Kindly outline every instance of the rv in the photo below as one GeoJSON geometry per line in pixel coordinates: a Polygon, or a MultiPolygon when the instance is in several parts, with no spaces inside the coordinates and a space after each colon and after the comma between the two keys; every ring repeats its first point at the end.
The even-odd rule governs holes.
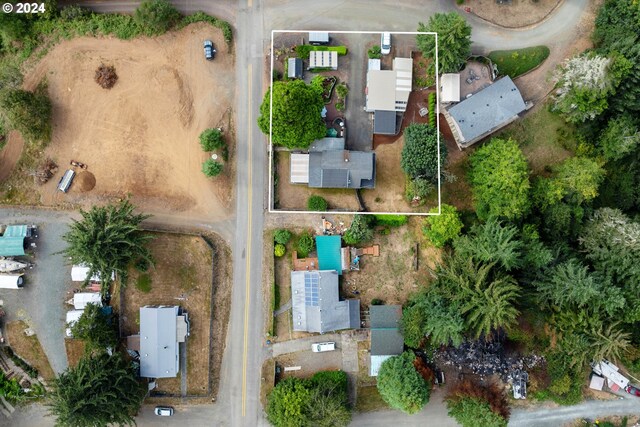
{"type": "Polygon", "coordinates": [[[0,274],[0,288],[7,289],[19,289],[23,288],[24,283],[24,279],[23,274],[0,274]]]}
{"type": "Polygon", "coordinates": [[[57,187],[58,190],[63,192],[66,193],[69,189],[75,176],[75,171],[71,169],[68,169],[64,174],[60,180],[57,187]]]}

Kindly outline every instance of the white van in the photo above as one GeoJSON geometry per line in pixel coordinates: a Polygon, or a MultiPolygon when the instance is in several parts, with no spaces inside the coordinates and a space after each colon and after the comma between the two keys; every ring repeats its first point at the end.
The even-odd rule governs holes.
{"type": "Polygon", "coordinates": [[[312,344],[312,351],[315,352],[321,352],[334,351],[335,349],[335,342],[325,342],[323,343],[316,343],[312,344]]]}
{"type": "Polygon", "coordinates": [[[381,52],[383,55],[387,55],[390,53],[391,49],[391,33],[389,32],[383,32],[381,35],[381,52]]]}
{"type": "Polygon", "coordinates": [[[24,284],[24,279],[23,274],[0,274],[0,288],[9,289],[19,289],[23,288],[24,284]]]}

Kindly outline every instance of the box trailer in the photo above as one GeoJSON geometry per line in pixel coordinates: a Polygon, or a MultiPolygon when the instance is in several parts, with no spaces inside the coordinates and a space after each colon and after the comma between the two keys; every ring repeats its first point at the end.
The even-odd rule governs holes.
{"type": "Polygon", "coordinates": [[[329,32],[309,32],[309,44],[317,46],[320,45],[325,45],[329,44],[330,41],[329,32]]]}
{"type": "Polygon", "coordinates": [[[7,289],[19,289],[23,288],[24,284],[24,279],[23,274],[0,274],[0,288],[7,289]]]}
{"type": "Polygon", "coordinates": [[[69,300],[68,303],[74,306],[75,310],[84,310],[88,304],[94,304],[102,307],[102,299],[100,293],[86,292],[79,292],[75,293],[73,299],[69,300]]]}

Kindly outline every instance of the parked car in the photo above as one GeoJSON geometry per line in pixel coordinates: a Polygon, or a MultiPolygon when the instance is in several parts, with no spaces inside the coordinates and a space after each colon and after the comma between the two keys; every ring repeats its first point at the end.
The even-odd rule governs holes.
{"type": "Polygon", "coordinates": [[[391,49],[391,33],[389,32],[383,32],[381,35],[381,52],[383,55],[387,55],[390,53],[391,49]]]}
{"type": "Polygon", "coordinates": [[[213,60],[215,56],[216,50],[212,41],[210,40],[205,40],[204,43],[204,50],[205,58],[208,60],[213,60]]]}
{"type": "Polygon", "coordinates": [[[633,386],[630,385],[625,388],[625,390],[626,392],[635,396],[640,397],[640,389],[637,388],[633,386]]]}
{"type": "Polygon", "coordinates": [[[335,342],[325,342],[323,343],[316,343],[312,344],[312,351],[315,352],[321,352],[334,351],[335,349],[335,342]]]}
{"type": "Polygon", "coordinates": [[[172,416],[175,410],[171,407],[165,406],[156,406],[154,410],[155,415],[160,416],[172,416]]]}

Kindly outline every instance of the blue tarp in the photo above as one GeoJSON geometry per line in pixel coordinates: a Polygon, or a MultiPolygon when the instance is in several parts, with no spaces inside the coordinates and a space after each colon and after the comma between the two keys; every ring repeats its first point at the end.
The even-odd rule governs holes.
{"type": "Polygon", "coordinates": [[[316,236],[316,245],[318,257],[318,262],[319,270],[336,270],[340,275],[342,274],[341,251],[341,236],[316,236]]]}

